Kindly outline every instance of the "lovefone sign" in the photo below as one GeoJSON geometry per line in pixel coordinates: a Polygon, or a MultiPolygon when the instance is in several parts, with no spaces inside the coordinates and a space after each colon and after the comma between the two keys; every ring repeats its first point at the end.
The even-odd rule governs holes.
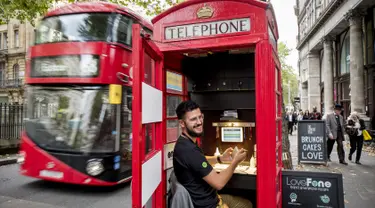
{"type": "Polygon", "coordinates": [[[294,207],[307,208],[344,208],[344,196],[342,174],[336,173],[321,172],[299,171],[291,171],[287,170],[282,172],[282,188],[283,208],[290,208],[294,207]]]}
{"type": "Polygon", "coordinates": [[[177,26],[166,27],[164,31],[165,36],[165,40],[174,40],[190,38],[194,38],[212,36],[223,34],[228,34],[245,32],[249,32],[251,27],[250,18],[240,18],[238,19],[234,19],[219,21],[215,21],[199,23],[190,24],[177,26]]]}
{"type": "Polygon", "coordinates": [[[302,179],[298,179],[286,177],[286,184],[291,187],[294,187],[295,189],[308,190],[318,190],[319,187],[321,191],[328,190],[330,187],[331,189],[332,184],[330,181],[324,180],[317,180],[310,178],[302,179]]]}

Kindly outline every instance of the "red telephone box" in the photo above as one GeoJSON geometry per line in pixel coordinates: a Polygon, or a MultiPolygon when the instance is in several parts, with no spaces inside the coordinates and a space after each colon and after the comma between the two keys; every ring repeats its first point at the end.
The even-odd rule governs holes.
{"type": "MultiPolygon", "coordinates": [[[[273,9],[270,3],[253,0],[236,0],[226,1],[204,0],[189,0],[171,8],[153,19],[154,28],[153,37],[144,34],[140,25],[134,25],[132,34],[134,59],[133,90],[133,160],[132,207],[167,207],[166,194],[169,186],[168,178],[173,166],[172,160],[174,144],[180,133],[175,109],[182,100],[191,99],[197,102],[205,116],[204,123],[205,135],[200,138],[204,153],[211,156],[218,152],[222,153],[228,147],[246,148],[250,153],[222,191],[232,194],[238,194],[252,201],[254,207],[269,208],[281,207],[281,172],[282,168],[281,129],[281,70],[277,52],[278,31],[273,9]]],[[[226,164],[213,164],[214,168],[220,171],[226,164]]]]}

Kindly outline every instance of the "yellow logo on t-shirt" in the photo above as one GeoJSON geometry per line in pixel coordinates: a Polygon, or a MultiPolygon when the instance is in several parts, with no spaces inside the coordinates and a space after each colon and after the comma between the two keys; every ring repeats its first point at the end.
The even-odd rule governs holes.
{"type": "Polygon", "coordinates": [[[203,162],[202,165],[203,168],[206,168],[207,167],[207,163],[205,162],[203,162]]]}

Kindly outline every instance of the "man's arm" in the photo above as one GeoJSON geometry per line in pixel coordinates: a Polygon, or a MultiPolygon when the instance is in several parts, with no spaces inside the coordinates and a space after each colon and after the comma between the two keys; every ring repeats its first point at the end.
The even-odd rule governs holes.
{"type": "Polygon", "coordinates": [[[226,149],[224,153],[220,155],[219,154],[219,160],[217,159],[217,156],[205,156],[206,160],[211,164],[214,164],[219,163],[219,162],[220,159],[220,163],[221,162],[227,162],[228,163],[232,161],[232,155],[231,157],[233,150],[233,148],[229,147],[231,148],[226,149]]]}
{"type": "Polygon", "coordinates": [[[196,173],[196,176],[201,178],[205,180],[210,186],[218,190],[222,189],[228,181],[232,175],[238,163],[233,161],[231,165],[225,170],[223,170],[220,174],[216,172],[210,164],[209,160],[214,160],[215,156],[207,156],[209,157],[204,156],[201,152],[196,149],[195,149],[191,151],[193,152],[188,152],[184,157],[186,164],[189,168],[191,170],[196,173]]]}
{"type": "Polygon", "coordinates": [[[327,114],[325,121],[326,126],[326,130],[327,134],[329,137],[333,137],[332,131],[331,129],[331,125],[330,118],[331,118],[330,114],[327,114]]]}
{"type": "Polygon", "coordinates": [[[197,176],[202,178],[212,187],[218,190],[222,189],[226,184],[232,176],[234,171],[238,164],[246,158],[247,151],[243,149],[239,150],[234,157],[229,167],[219,173],[217,173],[209,163],[205,156],[197,149],[193,149],[184,159],[187,165],[191,170],[195,172],[197,176]]]}
{"type": "Polygon", "coordinates": [[[214,169],[206,176],[202,178],[209,184],[209,185],[217,190],[220,190],[225,186],[232,176],[238,164],[239,163],[233,162],[227,168],[219,173],[215,170],[214,169]]]}
{"type": "Polygon", "coordinates": [[[209,174],[202,178],[208,183],[208,184],[217,190],[220,190],[225,186],[232,176],[235,170],[239,163],[245,159],[247,154],[245,149],[241,149],[234,157],[230,165],[224,170],[219,173],[218,173],[214,170],[212,170],[209,174]]]}
{"type": "Polygon", "coordinates": [[[218,163],[217,158],[217,156],[205,156],[207,160],[210,164],[214,164],[218,163]]]}
{"type": "Polygon", "coordinates": [[[331,118],[330,114],[327,114],[324,119],[323,118],[325,125],[326,123],[326,131],[327,135],[333,134],[332,133],[332,131],[330,118],[331,118]]]}

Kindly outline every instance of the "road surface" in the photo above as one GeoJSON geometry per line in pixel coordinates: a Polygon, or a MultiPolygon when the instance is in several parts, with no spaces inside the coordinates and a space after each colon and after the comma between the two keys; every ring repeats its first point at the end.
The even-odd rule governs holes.
{"type": "Polygon", "coordinates": [[[86,187],[48,182],[34,179],[23,176],[18,173],[19,164],[14,164],[10,165],[0,166],[0,207],[3,208],[126,208],[131,207],[130,183],[124,184],[116,188],[98,187],[86,187]]]}

